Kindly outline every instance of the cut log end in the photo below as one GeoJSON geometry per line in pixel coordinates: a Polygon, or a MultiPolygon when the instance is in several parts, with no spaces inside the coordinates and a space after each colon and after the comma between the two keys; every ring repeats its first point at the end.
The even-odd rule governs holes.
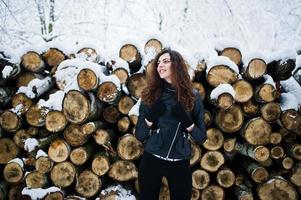
{"type": "Polygon", "coordinates": [[[82,165],[88,160],[89,156],[87,152],[83,147],[78,147],[80,148],[73,149],[71,153],[70,154],[70,159],[72,163],[79,166],[80,165],[82,165]]]}
{"type": "Polygon", "coordinates": [[[204,189],[205,188],[209,185],[210,180],[210,176],[209,176],[208,172],[204,171],[206,170],[197,169],[199,170],[195,170],[192,174],[192,186],[197,189],[200,190],[204,189]]]}
{"type": "Polygon", "coordinates": [[[47,113],[46,118],[45,126],[48,131],[53,132],[57,132],[61,131],[66,127],[67,123],[67,121],[65,115],[60,111],[51,111],[47,113]]]}
{"type": "Polygon", "coordinates": [[[223,188],[219,186],[211,185],[207,187],[202,191],[201,195],[201,199],[204,200],[223,200],[225,197],[225,192],[223,188]]]}
{"type": "Polygon", "coordinates": [[[21,121],[17,114],[9,110],[5,110],[0,116],[0,124],[3,129],[9,132],[13,132],[19,129],[21,125],[21,121]]]}
{"type": "Polygon", "coordinates": [[[54,185],[58,186],[59,187],[67,187],[71,185],[74,181],[76,174],[76,172],[74,166],[69,162],[62,162],[57,164],[53,167],[53,168],[50,174],[51,179],[54,185]]]}
{"type": "Polygon", "coordinates": [[[204,147],[209,150],[217,150],[223,146],[224,140],[223,134],[217,129],[213,128],[211,128],[207,130],[206,135],[207,133],[207,138],[205,142],[203,144],[204,147]]]}
{"type": "Polygon", "coordinates": [[[136,167],[135,164],[129,161],[119,160],[112,164],[109,173],[109,177],[110,177],[115,180],[120,181],[126,181],[137,178],[138,176],[138,172],[136,167]]]}
{"type": "Polygon", "coordinates": [[[63,140],[58,139],[54,141],[53,141],[50,146],[48,150],[48,154],[51,159],[55,162],[62,162],[66,160],[69,156],[71,151],[70,146],[63,140]]]}
{"type": "Polygon", "coordinates": [[[241,63],[242,57],[241,52],[236,48],[226,48],[222,50],[221,55],[221,56],[225,56],[229,58],[231,60],[237,65],[239,65],[241,63]]]}
{"type": "Polygon", "coordinates": [[[48,182],[47,175],[39,172],[40,171],[33,171],[26,175],[25,180],[27,187],[32,188],[40,188],[44,187],[47,183],[48,182]]]}
{"type": "Polygon", "coordinates": [[[116,102],[118,97],[119,97],[120,92],[117,87],[113,82],[104,82],[98,87],[98,91],[97,95],[100,100],[104,102],[111,103],[116,102]]]}
{"type": "Polygon", "coordinates": [[[78,193],[84,197],[88,197],[86,198],[92,197],[99,191],[102,185],[101,184],[101,180],[98,178],[99,177],[89,170],[84,170],[79,176],[77,180],[76,186],[75,188],[78,193]]]}
{"type": "Polygon", "coordinates": [[[248,82],[242,79],[237,81],[233,84],[233,88],[235,92],[235,96],[234,97],[235,101],[240,103],[244,103],[248,101],[252,98],[253,94],[253,89],[252,85],[248,82]]]}
{"type": "Polygon", "coordinates": [[[99,176],[102,176],[108,172],[110,168],[110,164],[109,159],[107,156],[106,156],[101,155],[97,156],[93,159],[91,168],[93,172],[99,176]]]}
{"type": "Polygon", "coordinates": [[[11,160],[15,158],[16,158],[19,153],[19,149],[16,145],[11,139],[5,138],[0,138],[0,164],[5,164],[9,162],[11,160]]]}
{"type": "Polygon", "coordinates": [[[94,71],[88,68],[80,70],[80,71],[77,76],[77,82],[80,88],[81,88],[86,91],[89,91],[95,89],[98,85],[98,78],[94,71]]]}
{"type": "Polygon", "coordinates": [[[205,153],[201,160],[200,164],[202,168],[210,172],[214,172],[218,170],[220,166],[224,164],[225,160],[223,154],[218,151],[209,151],[205,153]]]}
{"type": "Polygon", "coordinates": [[[238,74],[228,67],[223,65],[218,65],[213,67],[209,70],[209,71],[207,75],[207,81],[212,87],[216,87],[220,84],[225,83],[227,83],[231,84],[238,80],[238,74]]]}
{"type": "Polygon", "coordinates": [[[9,183],[17,183],[21,181],[23,177],[24,173],[23,169],[19,164],[15,162],[7,163],[3,170],[3,175],[5,180],[9,183]]]}
{"type": "Polygon", "coordinates": [[[219,95],[217,100],[217,104],[219,108],[223,109],[227,109],[231,107],[234,103],[234,99],[232,95],[228,93],[224,93],[220,95],[219,95]]]}
{"type": "Polygon", "coordinates": [[[258,161],[262,162],[267,160],[269,158],[270,154],[270,153],[269,149],[264,146],[259,146],[255,148],[254,151],[254,158],[258,161]]]}
{"type": "Polygon", "coordinates": [[[135,136],[131,134],[127,134],[125,135],[119,139],[119,141],[117,145],[117,150],[118,154],[122,159],[127,160],[133,160],[139,158],[142,154],[143,151],[141,142],[137,140],[135,136]]]}

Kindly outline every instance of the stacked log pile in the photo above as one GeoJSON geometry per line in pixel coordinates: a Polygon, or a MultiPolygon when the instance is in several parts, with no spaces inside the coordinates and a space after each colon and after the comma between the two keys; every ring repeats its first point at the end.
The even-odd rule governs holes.
{"type": "MultiPolygon", "coordinates": [[[[144,146],[135,137],[135,126],[138,118],[139,98],[146,83],[147,72],[150,67],[151,58],[164,47],[158,39],[151,39],[144,45],[144,53],[132,44],[126,44],[120,48],[119,58],[102,59],[95,49],[86,47],[73,54],[67,55],[59,49],[51,48],[41,53],[33,51],[27,52],[20,58],[20,62],[13,62],[5,52],[0,52],[0,70],[2,74],[0,84],[0,199],[76,199],[85,198],[114,199],[121,196],[121,190],[104,190],[110,186],[121,185],[131,191],[133,195],[140,193],[137,182],[139,161],[144,146]],[[41,195],[34,197],[28,194],[35,193],[41,195]]],[[[292,57],[272,60],[268,62],[260,56],[245,59],[239,49],[236,46],[218,49],[215,58],[200,59],[194,70],[193,82],[195,87],[204,99],[207,141],[200,147],[191,140],[192,152],[190,162],[192,171],[193,199],[215,200],[228,199],[250,200],[255,199],[283,199],[296,200],[301,194],[301,117],[300,106],[287,105],[289,97],[295,98],[296,93],[301,93],[300,76],[295,68],[296,59],[292,57]],[[288,84],[295,84],[296,91],[290,91],[288,84]]],[[[160,199],[170,199],[167,179],[163,178],[160,195],[160,199]]]]}

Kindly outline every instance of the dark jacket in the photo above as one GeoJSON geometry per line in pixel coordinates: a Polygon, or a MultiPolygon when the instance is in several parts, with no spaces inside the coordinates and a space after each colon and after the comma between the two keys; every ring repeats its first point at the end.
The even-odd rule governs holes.
{"type": "Polygon", "coordinates": [[[186,130],[186,129],[182,127],[180,122],[173,117],[171,110],[172,106],[176,104],[175,94],[174,96],[175,91],[170,84],[165,84],[162,94],[161,99],[164,103],[166,107],[165,113],[158,118],[155,124],[149,129],[145,121],[145,110],[146,106],[142,101],[139,110],[139,116],[136,128],[135,134],[137,139],[144,143],[144,150],[150,153],[158,155],[165,158],[178,159],[189,159],[191,152],[191,147],[190,142],[188,139],[189,134],[192,138],[197,144],[202,145],[206,139],[206,133],[204,121],[204,112],[203,103],[202,99],[199,94],[194,88],[193,92],[196,97],[193,110],[188,113],[194,121],[195,126],[190,134],[186,130]]]}

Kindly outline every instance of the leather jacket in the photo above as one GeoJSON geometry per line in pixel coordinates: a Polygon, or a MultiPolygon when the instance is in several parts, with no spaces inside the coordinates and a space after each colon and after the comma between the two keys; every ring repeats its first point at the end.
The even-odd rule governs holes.
{"type": "Polygon", "coordinates": [[[197,144],[201,145],[205,142],[206,138],[206,133],[204,119],[204,113],[203,102],[201,97],[198,92],[194,88],[193,92],[196,98],[195,99],[193,111],[188,113],[193,120],[195,125],[191,133],[188,133],[184,127],[182,127],[180,122],[172,115],[171,110],[172,106],[176,104],[175,91],[173,87],[165,82],[161,97],[161,99],[166,107],[166,111],[157,119],[155,124],[150,129],[147,125],[145,121],[145,110],[146,106],[142,101],[139,110],[139,114],[138,121],[136,126],[135,135],[138,140],[144,143],[144,150],[149,153],[157,155],[167,159],[189,159],[191,154],[191,147],[189,138],[192,138],[197,144]]]}

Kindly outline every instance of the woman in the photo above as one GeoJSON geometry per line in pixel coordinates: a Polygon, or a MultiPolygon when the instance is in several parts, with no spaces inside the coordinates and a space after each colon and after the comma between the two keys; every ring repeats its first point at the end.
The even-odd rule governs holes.
{"type": "Polygon", "coordinates": [[[206,140],[203,105],[202,100],[197,91],[193,89],[185,62],[182,56],[178,52],[168,49],[159,53],[154,60],[152,67],[147,75],[147,79],[148,85],[142,94],[142,101],[139,111],[140,113],[136,128],[135,134],[138,140],[144,142],[144,153],[142,156],[139,167],[139,176],[140,200],[154,200],[158,199],[161,185],[162,175],[167,178],[172,200],[190,200],[192,186],[191,171],[189,164],[191,149],[189,137],[200,145],[206,140]]]}

